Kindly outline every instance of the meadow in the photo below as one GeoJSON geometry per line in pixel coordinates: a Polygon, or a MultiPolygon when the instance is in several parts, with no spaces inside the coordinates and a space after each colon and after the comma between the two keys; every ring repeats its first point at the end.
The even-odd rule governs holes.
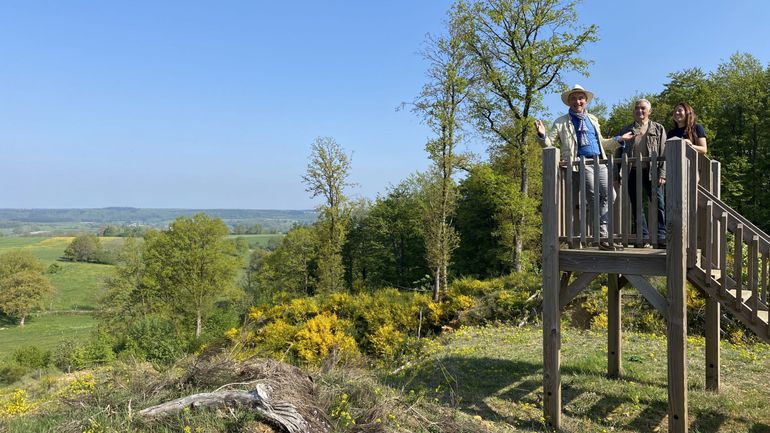
{"type": "MultiPolygon", "coordinates": [[[[55,288],[55,292],[49,303],[47,311],[34,314],[27,319],[27,324],[23,328],[8,322],[0,322],[0,360],[6,359],[20,346],[33,344],[43,349],[52,349],[64,340],[80,338],[89,334],[96,326],[96,320],[92,313],[97,307],[101,281],[110,276],[114,269],[113,265],[60,261],[60,257],[73,238],[69,237],[0,237],[0,254],[14,250],[23,250],[29,252],[40,260],[47,268],[54,264],[58,267],[57,271],[47,275],[55,288]]],[[[102,244],[105,248],[119,248],[122,243],[122,238],[101,238],[102,244]]]]}

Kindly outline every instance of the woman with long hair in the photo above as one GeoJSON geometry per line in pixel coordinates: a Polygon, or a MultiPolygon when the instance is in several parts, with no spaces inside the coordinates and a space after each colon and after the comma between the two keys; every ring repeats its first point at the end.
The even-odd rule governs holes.
{"type": "Polygon", "coordinates": [[[692,107],[685,102],[681,102],[674,108],[673,117],[675,127],[667,133],[668,138],[677,137],[683,139],[686,143],[690,145],[699,153],[704,154],[707,152],[707,142],[705,130],[702,124],[696,123],[696,116],[692,107]]]}

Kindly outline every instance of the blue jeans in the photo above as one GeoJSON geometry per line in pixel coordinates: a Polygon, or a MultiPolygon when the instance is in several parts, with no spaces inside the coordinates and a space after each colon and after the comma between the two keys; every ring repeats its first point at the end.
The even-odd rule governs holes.
{"type": "MultiPolygon", "coordinates": [[[[589,220],[588,226],[590,227],[593,215],[593,212],[598,212],[600,224],[600,237],[604,238],[608,237],[608,197],[610,193],[615,200],[614,188],[609,187],[608,173],[607,166],[602,163],[599,167],[598,173],[594,173],[594,167],[587,160],[585,170],[586,201],[585,205],[589,212],[587,212],[589,220]],[[595,193],[599,193],[599,210],[593,209],[593,202],[595,193]],[[594,178],[596,174],[599,178],[599,191],[595,191],[595,183],[594,178]]],[[[573,172],[575,181],[573,184],[576,188],[580,188],[579,179],[579,173],[573,172]]]]}
{"type": "MultiPolygon", "coordinates": [[[[659,186],[657,189],[657,201],[658,239],[664,241],[666,237],[665,218],[665,209],[664,190],[665,186],[659,186]]],[[[649,177],[649,169],[642,169],[642,188],[644,193],[642,201],[642,208],[645,209],[645,202],[649,203],[652,193],[652,186],[649,177]]],[[[633,214],[637,215],[636,202],[636,194],[637,190],[636,177],[636,170],[629,170],[629,196],[633,214]]],[[[647,213],[642,211],[642,234],[644,238],[649,238],[649,232],[646,217],[647,213]]],[[[652,181],[657,183],[657,178],[652,181]]]]}

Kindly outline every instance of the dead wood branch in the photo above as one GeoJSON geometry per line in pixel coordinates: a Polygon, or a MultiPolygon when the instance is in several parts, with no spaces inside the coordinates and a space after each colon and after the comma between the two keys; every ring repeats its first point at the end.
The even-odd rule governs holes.
{"type": "Polygon", "coordinates": [[[267,386],[258,383],[253,391],[220,391],[195,394],[150,407],[137,412],[137,416],[149,420],[177,413],[188,407],[192,408],[223,407],[230,408],[236,406],[247,407],[257,412],[270,423],[289,433],[300,433],[308,431],[308,424],[293,404],[280,401],[271,401],[267,386]]]}

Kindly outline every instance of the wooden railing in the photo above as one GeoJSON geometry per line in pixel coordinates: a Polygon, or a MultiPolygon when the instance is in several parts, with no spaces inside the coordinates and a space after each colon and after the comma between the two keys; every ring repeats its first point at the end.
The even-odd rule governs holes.
{"type": "Polygon", "coordinates": [[[571,248],[579,248],[589,246],[597,246],[602,241],[621,244],[625,246],[650,244],[657,247],[659,243],[657,235],[659,225],[665,223],[658,220],[656,195],[661,186],[642,177],[649,170],[649,178],[657,180],[659,173],[658,162],[665,162],[665,158],[654,154],[650,157],[629,158],[625,155],[621,158],[610,157],[602,160],[597,157],[589,159],[582,157],[569,163],[562,161],[559,165],[558,176],[559,240],[571,248]],[[610,184],[607,200],[608,208],[607,227],[608,235],[604,237],[600,236],[600,176],[595,175],[602,169],[606,169],[610,184]],[[636,215],[632,211],[628,178],[633,174],[636,178],[636,215]],[[587,172],[590,167],[594,174],[594,193],[593,200],[589,201],[586,184],[587,172]],[[643,236],[642,224],[644,208],[643,201],[649,201],[647,214],[648,236],[643,236]],[[649,198],[644,192],[644,183],[650,183],[650,193],[649,198]]]}

